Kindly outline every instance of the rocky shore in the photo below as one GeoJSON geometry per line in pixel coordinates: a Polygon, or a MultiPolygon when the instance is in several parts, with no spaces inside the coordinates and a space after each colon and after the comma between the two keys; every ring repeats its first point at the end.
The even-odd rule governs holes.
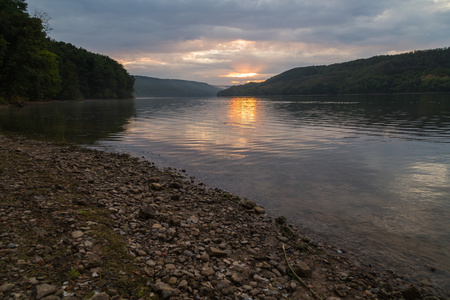
{"type": "Polygon", "coordinates": [[[183,170],[159,169],[149,162],[127,156],[86,149],[74,146],[0,135],[0,299],[235,299],[445,299],[435,289],[425,282],[414,284],[392,272],[379,270],[369,264],[351,258],[332,246],[316,242],[292,226],[282,217],[273,218],[253,202],[217,189],[209,188],[184,175],[183,170]]]}

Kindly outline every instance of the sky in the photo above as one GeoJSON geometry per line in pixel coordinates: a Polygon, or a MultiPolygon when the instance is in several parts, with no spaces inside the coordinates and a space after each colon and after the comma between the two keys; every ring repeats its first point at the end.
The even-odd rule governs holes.
{"type": "Polygon", "coordinates": [[[52,30],[47,33],[54,40],[67,42],[92,52],[106,55],[120,62],[130,74],[161,78],[192,80],[217,85],[235,85],[253,81],[262,81],[292,68],[315,65],[326,65],[379,55],[396,54],[410,51],[450,47],[450,0],[27,0],[29,13],[44,12],[50,17],[49,24],[52,30]]]}

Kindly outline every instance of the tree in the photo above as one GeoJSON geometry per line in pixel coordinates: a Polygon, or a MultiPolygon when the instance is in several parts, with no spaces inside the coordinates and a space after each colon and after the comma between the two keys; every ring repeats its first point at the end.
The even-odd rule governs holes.
{"type": "Polygon", "coordinates": [[[32,17],[26,12],[27,4],[22,0],[0,0],[0,97],[4,97],[8,101],[16,101],[22,99],[39,100],[51,96],[59,92],[59,88],[60,80],[59,76],[56,56],[47,50],[48,43],[42,22],[39,18],[32,17]]]}

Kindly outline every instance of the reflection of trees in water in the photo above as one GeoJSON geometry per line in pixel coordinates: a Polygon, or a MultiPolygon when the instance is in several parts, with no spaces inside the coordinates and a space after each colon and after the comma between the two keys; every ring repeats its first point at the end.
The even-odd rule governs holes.
{"type": "Polygon", "coordinates": [[[23,108],[13,108],[0,110],[0,131],[5,131],[18,133],[28,135],[80,143],[93,143],[98,139],[105,138],[114,133],[125,131],[125,126],[135,114],[134,100],[84,100],[86,101],[68,102],[58,102],[43,104],[31,104],[23,108]]]}
{"type": "Polygon", "coordinates": [[[387,134],[400,135],[404,133],[420,138],[421,136],[442,138],[449,135],[450,129],[450,106],[449,95],[440,95],[374,95],[327,97],[282,97],[270,103],[274,109],[284,111],[294,116],[295,122],[300,125],[312,125],[328,127],[356,128],[362,132],[368,131],[372,134],[387,134]]]}

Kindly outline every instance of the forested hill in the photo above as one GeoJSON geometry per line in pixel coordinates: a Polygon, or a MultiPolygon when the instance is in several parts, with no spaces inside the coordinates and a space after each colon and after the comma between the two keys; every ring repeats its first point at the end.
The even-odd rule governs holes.
{"type": "Polygon", "coordinates": [[[260,83],[250,83],[243,85],[231,87],[218,93],[219,96],[281,95],[345,94],[374,93],[403,93],[436,92],[450,92],[450,48],[425,50],[390,56],[386,55],[325,66],[315,66],[294,68],[260,83]]]}
{"type": "Polygon", "coordinates": [[[161,79],[143,76],[134,76],[135,80],[134,91],[134,97],[193,97],[214,96],[222,89],[205,83],[191,81],[172,79],[161,79]]]}
{"type": "Polygon", "coordinates": [[[132,97],[133,85],[133,79],[121,65],[107,56],[93,53],[66,43],[50,40],[47,36],[48,25],[46,15],[32,16],[27,12],[27,3],[23,0],[0,0],[0,103],[11,102],[33,101],[51,99],[113,98],[127,98],[132,97]]]}

